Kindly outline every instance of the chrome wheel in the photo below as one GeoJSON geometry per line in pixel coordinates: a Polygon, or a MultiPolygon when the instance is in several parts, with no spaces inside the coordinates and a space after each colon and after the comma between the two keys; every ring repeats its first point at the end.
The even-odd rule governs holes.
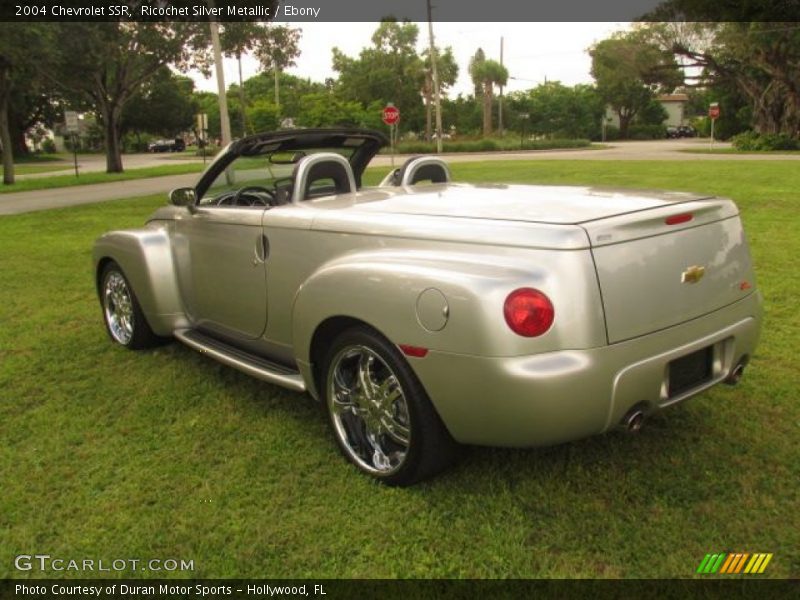
{"type": "Polygon", "coordinates": [[[395,473],[404,465],[411,441],[411,433],[408,403],[397,376],[377,352],[364,345],[352,345],[342,348],[331,360],[327,378],[327,402],[335,432],[344,450],[357,465],[368,472],[381,476],[387,476],[395,473]]]}
{"type": "Polygon", "coordinates": [[[106,277],[103,288],[103,306],[106,322],[110,333],[114,340],[123,345],[129,345],[134,335],[134,311],[132,297],[127,282],[120,272],[111,270],[106,277]]]}

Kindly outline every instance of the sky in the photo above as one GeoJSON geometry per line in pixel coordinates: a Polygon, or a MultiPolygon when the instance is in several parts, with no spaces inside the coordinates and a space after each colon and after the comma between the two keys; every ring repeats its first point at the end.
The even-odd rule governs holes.
{"type": "MultiPolygon", "coordinates": [[[[439,48],[451,46],[459,66],[459,79],[448,93],[449,97],[472,93],[473,87],[467,70],[469,61],[478,47],[482,47],[489,59],[500,60],[500,39],[504,38],[504,63],[511,77],[505,91],[525,90],[544,82],[557,80],[566,85],[593,82],[590,73],[591,60],[585,49],[615,32],[627,28],[629,23],[434,23],[434,35],[439,48]]],[[[301,51],[296,66],[286,70],[291,74],[321,82],[328,77],[337,77],[331,66],[332,59],[331,48],[337,47],[349,56],[357,57],[362,48],[371,44],[370,39],[378,23],[319,23],[298,23],[292,26],[302,28],[301,51]]],[[[198,90],[217,92],[217,84],[214,76],[206,80],[200,73],[191,73],[198,90]]],[[[226,87],[238,80],[238,70],[235,59],[224,59],[224,72],[226,87]]],[[[243,60],[243,77],[247,79],[260,71],[258,61],[246,56],[243,60]]],[[[423,50],[428,44],[427,23],[417,23],[420,30],[418,49],[423,50]]]]}

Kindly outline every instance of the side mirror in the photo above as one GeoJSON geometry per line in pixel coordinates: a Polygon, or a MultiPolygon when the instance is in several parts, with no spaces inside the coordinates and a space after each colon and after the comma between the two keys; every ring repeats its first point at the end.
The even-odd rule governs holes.
{"type": "Polygon", "coordinates": [[[169,200],[172,205],[179,206],[190,206],[194,205],[196,201],[195,188],[187,187],[185,188],[179,188],[172,190],[169,194],[169,200]]]}

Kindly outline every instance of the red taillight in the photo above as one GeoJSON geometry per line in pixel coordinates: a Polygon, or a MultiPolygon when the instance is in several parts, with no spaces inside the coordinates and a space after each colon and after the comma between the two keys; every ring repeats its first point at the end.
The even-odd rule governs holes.
{"type": "Polygon", "coordinates": [[[510,293],[504,303],[504,313],[505,319],[510,329],[519,335],[526,337],[534,337],[544,334],[551,326],[554,320],[554,308],[548,297],[540,291],[532,288],[520,288],[510,293]]]}
{"type": "Polygon", "coordinates": [[[688,222],[693,219],[693,215],[690,213],[683,213],[669,216],[665,220],[666,225],[675,225],[688,222]]]}

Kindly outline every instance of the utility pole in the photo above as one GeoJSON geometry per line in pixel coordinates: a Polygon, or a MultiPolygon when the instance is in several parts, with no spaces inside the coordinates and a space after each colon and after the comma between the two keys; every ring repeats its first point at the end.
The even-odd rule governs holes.
{"type": "MultiPolygon", "coordinates": [[[[504,127],[503,124],[503,87],[501,84],[499,92],[498,115],[498,127],[500,135],[502,136],[504,127]]],[[[504,56],[504,38],[505,37],[501,36],[500,45],[500,65],[503,66],[504,56]]]]}
{"type": "Polygon", "coordinates": [[[241,119],[242,135],[243,137],[247,135],[247,128],[245,100],[245,94],[243,86],[242,63],[240,52],[237,56],[239,81],[239,92],[241,119]]]}
{"type": "Polygon", "coordinates": [[[432,70],[435,113],[435,121],[437,145],[437,153],[442,154],[442,124],[440,94],[440,88],[437,61],[437,57],[432,22],[432,13],[431,0],[427,0],[427,7],[429,35],[431,66],[432,70]]]}
{"type": "Polygon", "coordinates": [[[222,55],[219,34],[219,24],[215,21],[211,21],[210,26],[215,65],[216,75],[219,97],[219,102],[221,125],[222,145],[224,146],[231,142],[231,130],[227,102],[222,59],[222,55]]]}
{"type": "Polygon", "coordinates": [[[280,116],[280,107],[279,84],[279,72],[277,60],[273,58],[274,84],[274,88],[275,104],[278,115],[280,116]]]}

